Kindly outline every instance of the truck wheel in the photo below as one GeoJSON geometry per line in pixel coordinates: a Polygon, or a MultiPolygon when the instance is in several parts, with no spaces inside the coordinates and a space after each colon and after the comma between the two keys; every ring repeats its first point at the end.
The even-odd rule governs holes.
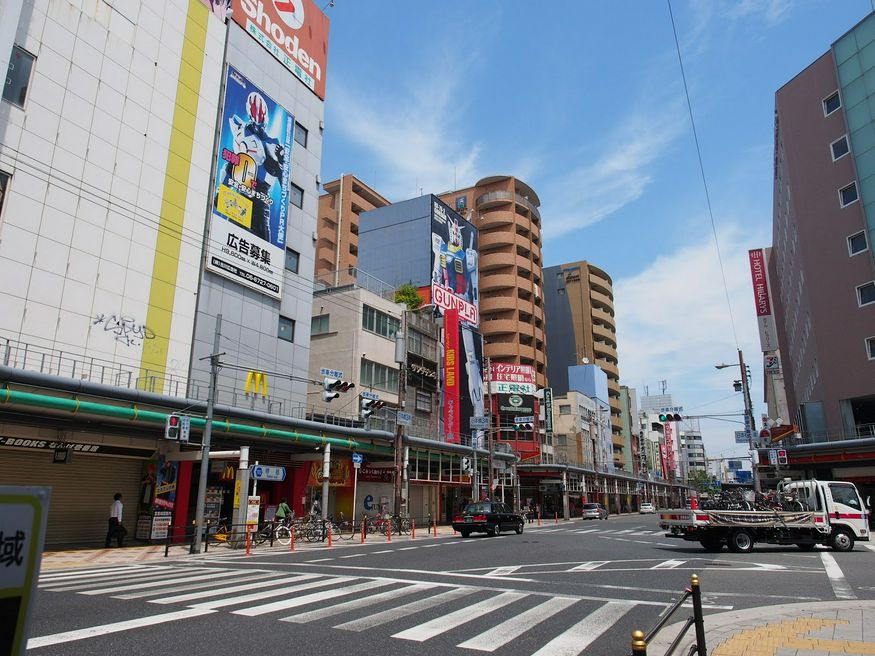
{"type": "Polygon", "coordinates": [[[853,550],[854,546],[854,537],[847,529],[841,528],[837,528],[833,533],[830,540],[830,545],[833,550],[840,552],[848,552],[853,550]]]}
{"type": "Polygon", "coordinates": [[[754,543],[752,536],[747,530],[741,529],[737,529],[730,534],[728,540],[728,546],[730,550],[735,553],[747,553],[752,551],[754,543]]]}
{"type": "Polygon", "coordinates": [[[816,546],[816,544],[812,543],[797,543],[796,545],[800,550],[805,551],[813,551],[816,546]]]}
{"type": "Polygon", "coordinates": [[[713,552],[718,552],[722,550],[722,542],[719,538],[715,538],[710,538],[702,539],[699,541],[701,545],[706,551],[713,552]]]}

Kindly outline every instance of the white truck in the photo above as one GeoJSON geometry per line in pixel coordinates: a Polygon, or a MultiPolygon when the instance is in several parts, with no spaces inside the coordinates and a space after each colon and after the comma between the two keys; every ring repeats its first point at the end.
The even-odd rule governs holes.
{"type": "Polygon", "coordinates": [[[780,482],[778,491],[795,499],[800,510],[790,511],[677,509],[660,512],[660,528],[666,531],[666,536],[699,542],[707,551],[719,551],[725,543],[731,551],[737,553],[750,552],[756,542],[797,546],[803,550],[811,550],[820,543],[842,552],[853,550],[856,540],[869,541],[868,512],[856,488],[852,483],[836,481],[801,480],[780,482]]]}

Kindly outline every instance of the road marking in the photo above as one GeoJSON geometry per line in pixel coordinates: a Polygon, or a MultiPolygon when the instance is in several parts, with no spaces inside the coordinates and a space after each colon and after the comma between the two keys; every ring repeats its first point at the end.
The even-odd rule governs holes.
{"type": "Polygon", "coordinates": [[[620,530],[615,533],[619,535],[622,534],[627,534],[634,533],[635,531],[631,529],[627,530],[620,530]]]}
{"type": "Polygon", "coordinates": [[[827,576],[828,576],[835,595],[839,599],[858,599],[852,588],[846,580],[840,567],[831,554],[822,551],[820,554],[827,576]]]}
{"type": "MultiPolygon", "coordinates": [[[[86,595],[92,595],[109,594],[134,590],[157,588],[169,584],[173,584],[189,582],[194,582],[209,579],[213,580],[238,575],[238,572],[223,572],[219,572],[176,578],[165,579],[157,581],[143,582],[139,582],[131,584],[114,586],[81,591],[77,594],[86,595]]],[[[221,580],[217,584],[221,585],[221,580]]]]}
{"type": "Polygon", "coordinates": [[[285,586],[275,589],[267,591],[263,590],[250,594],[242,596],[232,596],[228,598],[192,604],[191,607],[196,608],[207,608],[214,609],[253,602],[257,602],[267,598],[280,596],[286,594],[297,592],[314,588],[318,588],[354,580],[352,577],[335,577],[327,579],[325,578],[319,580],[293,585],[285,586]]]}
{"type": "Polygon", "coordinates": [[[86,578],[99,577],[103,575],[111,575],[119,573],[130,573],[147,570],[152,571],[158,570],[163,568],[156,566],[147,566],[117,566],[99,569],[91,569],[41,574],[39,578],[39,582],[50,582],[65,579],[69,580],[86,578]]]}
{"type": "Polygon", "coordinates": [[[31,649],[80,640],[108,634],[126,631],[137,628],[200,616],[216,612],[208,609],[187,609],[179,611],[161,614],[70,631],[29,639],[27,645],[27,649],[31,649]]]}
{"type": "Polygon", "coordinates": [[[576,656],[581,653],[595,640],[634,606],[626,603],[609,602],[549,642],[531,656],[576,656]]]}
{"type": "Polygon", "coordinates": [[[599,530],[597,529],[584,529],[586,530],[582,530],[574,531],[578,534],[586,534],[596,532],[599,530]]]}
{"type": "MultiPolygon", "coordinates": [[[[388,550],[384,550],[372,552],[371,551],[372,555],[378,554],[391,553],[394,551],[390,549],[386,549],[388,550]]],[[[321,561],[312,560],[310,561],[307,562],[319,562],[321,561]]],[[[326,560],[328,559],[324,559],[322,560],[326,560]]]]}
{"type": "Polygon", "coordinates": [[[872,551],[875,552],[875,545],[871,544],[864,544],[863,546],[872,551]]]}
{"type": "MultiPolygon", "coordinates": [[[[113,598],[120,599],[134,599],[152,596],[164,595],[172,593],[193,591],[216,587],[228,583],[223,581],[216,582],[211,581],[189,585],[182,585],[165,588],[159,588],[119,595],[113,595],[113,598]]],[[[246,581],[252,581],[272,578],[276,576],[275,572],[263,572],[255,574],[241,577],[234,579],[233,584],[242,583],[246,581]]]]}
{"type": "MultiPolygon", "coordinates": [[[[304,562],[313,563],[324,562],[334,560],[333,556],[328,558],[314,559],[312,559],[304,562]]],[[[386,552],[373,552],[376,553],[388,553],[386,552]]]]}
{"type": "Polygon", "coordinates": [[[390,583],[384,581],[372,580],[345,587],[341,587],[329,590],[322,590],[306,595],[277,601],[234,611],[231,614],[253,617],[280,610],[286,610],[325,600],[357,593],[379,587],[384,587],[390,583]]]}
{"type": "Polygon", "coordinates": [[[608,563],[610,561],[589,561],[576,566],[568,570],[566,570],[570,572],[575,571],[590,571],[608,563]]]}
{"type": "Polygon", "coordinates": [[[339,557],[342,559],[346,559],[359,557],[367,555],[368,554],[361,553],[357,553],[359,554],[354,554],[342,556],[339,557]]]}
{"type": "Polygon", "coordinates": [[[393,608],[368,616],[337,625],[332,628],[355,631],[362,631],[417,613],[472,594],[478,590],[475,588],[457,588],[423,599],[393,608]]]}
{"type": "Polygon", "coordinates": [[[685,560],[667,560],[656,565],[649,569],[655,570],[662,569],[673,569],[685,563],[685,560]]]}
{"type": "Polygon", "coordinates": [[[432,589],[438,586],[428,584],[416,584],[392,590],[345,602],[283,618],[279,621],[298,623],[305,623],[317,620],[321,620],[331,616],[377,604],[388,600],[392,600],[415,593],[432,589]]]}
{"type": "Polygon", "coordinates": [[[197,592],[151,600],[149,603],[160,604],[182,603],[197,599],[206,598],[220,594],[233,593],[260,588],[271,587],[304,580],[316,578],[319,575],[313,574],[306,574],[302,575],[295,575],[288,577],[279,578],[267,581],[262,581],[205,591],[197,592]]]}
{"type": "Polygon", "coordinates": [[[554,597],[508,620],[477,636],[458,645],[458,647],[491,652],[506,644],[555,614],[577,603],[576,599],[560,597],[554,597]]]}
{"type": "Polygon", "coordinates": [[[419,549],[421,547],[415,546],[413,547],[409,547],[398,549],[398,551],[403,551],[419,549]]]}
{"type": "Polygon", "coordinates": [[[98,576],[85,576],[75,579],[54,580],[39,584],[40,589],[69,591],[77,588],[84,589],[89,586],[97,586],[109,583],[116,583],[120,581],[133,581],[163,576],[171,576],[185,573],[206,571],[211,568],[175,568],[171,570],[160,570],[152,569],[128,573],[123,571],[113,574],[102,574],[98,576]]]}
{"type": "Polygon", "coordinates": [[[469,606],[392,635],[395,638],[423,642],[472,621],[479,619],[482,614],[488,613],[508,605],[526,597],[526,593],[510,592],[505,592],[469,606]]]}
{"type": "Polygon", "coordinates": [[[499,567],[491,571],[486,573],[485,576],[502,576],[514,573],[523,566],[507,566],[503,567],[499,567]]]}

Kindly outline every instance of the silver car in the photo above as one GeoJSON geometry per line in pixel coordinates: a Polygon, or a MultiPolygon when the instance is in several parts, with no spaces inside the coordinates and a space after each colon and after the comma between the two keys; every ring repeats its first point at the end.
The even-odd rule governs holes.
{"type": "Polygon", "coordinates": [[[600,503],[584,503],[582,510],[582,519],[607,519],[608,515],[607,511],[600,503]]]}

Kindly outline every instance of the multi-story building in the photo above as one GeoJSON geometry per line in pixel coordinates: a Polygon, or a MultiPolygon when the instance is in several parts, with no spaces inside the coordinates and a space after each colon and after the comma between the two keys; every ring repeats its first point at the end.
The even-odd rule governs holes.
{"type": "Polygon", "coordinates": [[[875,95],[863,81],[875,68],[862,52],[872,41],[868,35],[875,23],[875,14],[871,14],[834,44],[832,48],[777,91],[775,118],[775,173],[771,286],[778,319],[778,328],[788,405],[809,441],[826,441],[875,436],[875,248],[875,206],[873,145],[867,137],[875,125],[868,103],[875,95]]]}
{"type": "Polygon", "coordinates": [[[698,419],[687,419],[681,425],[680,438],[683,451],[682,455],[684,471],[683,470],[684,478],[688,478],[691,473],[695,471],[707,472],[707,465],[706,454],[698,419]]]}
{"type": "Polygon", "coordinates": [[[585,261],[544,268],[544,291],[547,315],[547,347],[549,384],[559,395],[568,390],[568,367],[581,364],[595,363],[607,374],[613,440],[614,460],[618,467],[625,468],[629,458],[623,434],[616,335],[613,301],[612,280],[605,271],[585,261]]]}
{"type": "MultiPolygon", "coordinates": [[[[186,524],[193,477],[200,465],[178,460],[181,447],[163,442],[163,418],[173,410],[202,413],[210,387],[211,354],[221,358],[215,402],[227,414],[228,434],[215,436],[216,443],[229,449],[248,447],[265,462],[276,448],[287,463],[295,449],[281,439],[282,425],[306,426],[290,416],[306,405],[318,176],[321,157],[328,28],[327,18],[311,0],[304,0],[295,52],[282,53],[290,27],[270,5],[249,13],[250,4],[234,0],[232,13],[225,14],[224,3],[38,2],[15,0],[3,4],[0,54],[7,76],[0,108],[0,268],[7,280],[0,293],[3,383],[20,390],[27,382],[44,390],[3,406],[0,479],[9,483],[47,484],[55,488],[46,542],[57,543],[98,536],[105,527],[105,501],[123,491],[131,533],[139,511],[174,510],[173,524],[186,524]],[[142,482],[172,470],[174,498],[138,507],[142,482]],[[76,389],[75,413],[50,418],[48,395],[68,396],[76,389]],[[52,467],[50,449],[67,448],[77,451],[69,465],[52,467]],[[263,439],[250,437],[248,420],[266,426],[263,439]]],[[[277,492],[298,499],[305,486],[294,473],[277,492]]],[[[202,418],[194,416],[191,438],[200,440],[202,418]]],[[[210,485],[219,484],[210,467],[210,485]]],[[[227,509],[233,495],[224,489],[227,509]]]]}
{"type": "Polygon", "coordinates": [[[870,137],[875,127],[871,106],[875,98],[875,91],[867,81],[875,74],[875,64],[867,54],[875,45],[875,12],[838,39],[830,49],[776,91],[773,235],[768,267],[771,296],[757,295],[758,311],[771,300],[776,321],[780,359],[771,363],[772,369],[782,372],[790,423],[798,424],[804,444],[790,446],[790,469],[803,474],[846,478],[867,486],[875,470],[875,392],[875,159],[875,143],[870,137]],[[847,468],[846,448],[855,448],[854,467],[847,468]],[[829,445],[854,439],[853,444],[829,445]]]}
{"type": "Polygon", "coordinates": [[[355,176],[346,174],[323,185],[325,193],[319,197],[318,213],[315,272],[316,280],[329,285],[339,285],[339,280],[328,280],[333,277],[338,278],[340,272],[345,272],[358,266],[358,253],[359,215],[363,212],[388,205],[390,202],[355,176]]]}
{"type": "Polygon", "coordinates": [[[639,432],[637,393],[635,389],[620,385],[620,394],[621,420],[623,444],[623,453],[626,457],[621,461],[615,461],[615,465],[629,473],[637,473],[639,469],[639,432]]]}
{"type": "Polygon", "coordinates": [[[534,190],[523,181],[512,176],[491,176],[479,180],[474,186],[439,194],[439,198],[471,221],[479,231],[479,261],[481,329],[485,340],[484,354],[496,362],[527,365],[535,367],[537,388],[545,387],[547,378],[546,328],[543,294],[541,219],[539,209],[540,201],[534,190]]]}

